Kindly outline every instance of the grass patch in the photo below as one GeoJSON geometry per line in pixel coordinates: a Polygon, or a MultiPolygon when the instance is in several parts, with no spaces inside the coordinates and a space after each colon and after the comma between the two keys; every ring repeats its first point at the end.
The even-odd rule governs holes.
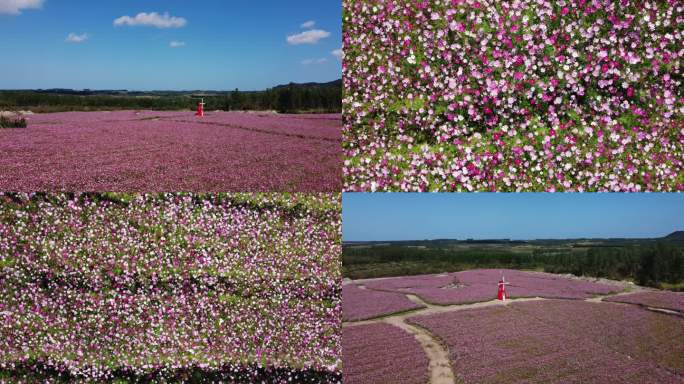
{"type": "Polygon", "coordinates": [[[660,284],[662,289],[679,292],[684,292],[684,281],[677,283],[668,283],[664,282],[660,284]]]}

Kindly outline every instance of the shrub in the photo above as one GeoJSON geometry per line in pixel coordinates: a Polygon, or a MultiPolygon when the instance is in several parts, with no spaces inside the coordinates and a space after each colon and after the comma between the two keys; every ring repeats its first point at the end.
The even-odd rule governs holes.
{"type": "Polygon", "coordinates": [[[27,122],[25,118],[13,117],[0,116],[0,128],[26,128],[27,126],[27,122]]]}

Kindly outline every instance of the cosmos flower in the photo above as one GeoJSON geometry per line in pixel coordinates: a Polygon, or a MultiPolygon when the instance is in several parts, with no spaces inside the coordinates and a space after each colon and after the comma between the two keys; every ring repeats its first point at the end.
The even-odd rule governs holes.
{"type": "Polygon", "coordinates": [[[48,378],[59,374],[76,379],[101,380],[124,376],[174,381],[195,373],[218,380],[286,382],[298,379],[338,382],[340,374],[340,209],[339,194],[271,194],[53,195],[0,194],[0,373],[12,376],[26,372],[48,378]]]}
{"type": "Polygon", "coordinates": [[[524,0],[508,2],[489,0],[435,0],[413,1],[385,0],[345,0],[343,37],[345,56],[343,64],[344,100],[344,175],[345,191],[665,191],[684,190],[684,88],[682,82],[684,27],[684,5],[677,1],[633,1],[607,2],[576,0],[524,0]]]}

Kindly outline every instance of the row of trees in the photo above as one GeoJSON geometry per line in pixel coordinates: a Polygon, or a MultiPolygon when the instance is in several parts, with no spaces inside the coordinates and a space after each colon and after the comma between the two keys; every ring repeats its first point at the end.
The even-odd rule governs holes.
{"type": "Polygon", "coordinates": [[[432,266],[454,270],[466,268],[488,268],[541,269],[553,273],[569,273],[581,276],[603,277],[617,280],[628,279],[647,286],[661,287],[663,283],[674,285],[684,283],[684,245],[673,243],[660,242],[655,244],[644,244],[620,247],[595,247],[579,250],[571,250],[560,248],[544,248],[529,252],[519,252],[510,250],[485,248],[462,250],[447,248],[428,249],[424,248],[393,246],[359,247],[345,247],[343,251],[343,265],[346,274],[359,278],[359,271],[363,271],[364,277],[387,276],[390,269],[413,273],[422,273],[435,270],[432,266]],[[402,267],[397,269],[399,263],[402,267]]]}
{"type": "Polygon", "coordinates": [[[45,112],[101,110],[138,109],[173,110],[189,109],[193,102],[188,96],[148,96],[144,97],[132,96],[100,95],[85,96],[81,95],[44,93],[31,91],[12,91],[10,92],[0,92],[0,110],[31,110],[35,112],[45,112]]]}
{"type": "Polygon", "coordinates": [[[137,93],[133,95],[127,94],[83,94],[28,91],[8,91],[0,92],[0,110],[31,110],[35,112],[47,112],[93,110],[145,109],[162,110],[174,110],[195,109],[199,97],[204,98],[207,110],[273,110],[290,113],[308,112],[341,113],[342,83],[330,83],[330,84],[306,86],[298,85],[283,86],[264,91],[244,92],[237,89],[231,92],[213,92],[208,94],[194,93],[137,93]]]}
{"type": "Polygon", "coordinates": [[[260,92],[241,92],[237,89],[229,94],[207,99],[207,108],[211,109],[232,110],[275,110],[279,112],[322,112],[337,113],[341,112],[341,103],[342,93],[341,86],[332,86],[334,85],[308,87],[293,85],[291,86],[281,87],[260,92]]]}
{"type": "Polygon", "coordinates": [[[507,250],[489,249],[479,249],[457,250],[449,248],[424,248],[405,246],[377,246],[375,247],[345,247],[343,251],[343,264],[387,263],[392,262],[426,262],[424,263],[455,261],[462,264],[480,265],[504,265],[535,266],[535,256],[528,253],[515,252],[507,250]]]}
{"type": "Polygon", "coordinates": [[[663,283],[676,285],[684,281],[684,247],[666,243],[658,243],[652,246],[609,248],[591,248],[584,254],[572,255],[561,255],[549,256],[545,270],[558,273],[571,273],[577,275],[583,275],[616,279],[631,279],[642,285],[658,287],[663,283]]]}

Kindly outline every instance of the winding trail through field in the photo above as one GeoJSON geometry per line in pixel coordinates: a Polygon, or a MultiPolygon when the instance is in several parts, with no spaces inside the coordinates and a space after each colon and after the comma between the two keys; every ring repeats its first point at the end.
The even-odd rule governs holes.
{"type": "Polygon", "coordinates": [[[423,328],[407,323],[403,317],[390,317],[384,321],[399,328],[413,335],[420,344],[427,356],[429,363],[428,367],[429,377],[429,382],[433,384],[451,384],[455,382],[455,376],[450,362],[448,349],[434,336],[430,332],[423,328]]]}
{"type": "MultiPolygon", "coordinates": [[[[429,303],[414,294],[405,294],[408,299],[423,307],[417,309],[381,316],[367,320],[343,322],[343,327],[351,327],[382,322],[395,326],[413,335],[422,347],[429,361],[428,375],[430,384],[449,384],[458,383],[450,360],[448,347],[438,338],[426,329],[417,325],[408,323],[407,319],[411,317],[495,306],[505,306],[513,303],[531,301],[550,300],[542,297],[523,298],[509,299],[505,301],[495,300],[465,304],[439,305],[429,303]]],[[[599,295],[583,300],[589,302],[605,303],[611,305],[634,305],[636,304],[603,301],[604,298],[631,294],[647,290],[638,286],[630,286],[630,290],[626,291],[628,285],[624,285],[625,291],[604,295],[599,295]]],[[[346,279],[343,284],[354,284],[361,289],[376,290],[368,287],[364,283],[377,279],[350,280],[346,279]]],[[[684,316],[681,312],[659,308],[643,306],[646,309],[661,313],[678,316],[684,316]]],[[[577,300],[575,299],[562,299],[554,298],[554,300],[577,300]]]]}

